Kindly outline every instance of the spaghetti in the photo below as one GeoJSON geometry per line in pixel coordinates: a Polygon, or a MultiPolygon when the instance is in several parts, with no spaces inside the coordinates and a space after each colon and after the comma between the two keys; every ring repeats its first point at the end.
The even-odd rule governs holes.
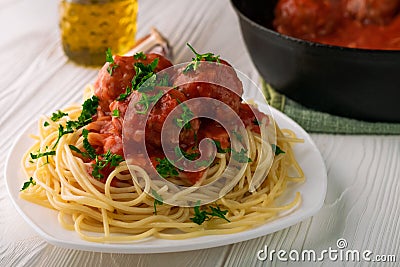
{"type": "MultiPolygon", "coordinates": [[[[32,177],[33,184],[21,192],[20,197],[26,200],[58,211],[58,220],[64,228],[76,231],[82,239],[97,242],[128,242],[153,237],[167,239],[186,239],[205,235],[228,234],[243,231],[265,223],[298,206],[302,199],[298,192],[290,204],[278,205],[277,198],[284,193],[289,183],[304,181],[304,175],[294,156],[292,145],[302,141],[290,130],[281,130],[276,125],[277,133],[276,145],[271,147],[268,140],[262,138],[263,131],[267,131],[267,120],[260,121],[258,133],[251,127],[246,128],[249,146],[248,151],[248,162],[239,173],[235,183],[228,192],[211,204],[192,207],[183,207],[168,204],[159,197],[164,189],[161,185],[155,190],[148,172],[139,164],[128,163],[123,159],[115,165],[108,165],[109,172],[99,172],[104,176],[100,179],[93,174],[94,163],[88,159],[90,152],[88,146],[87,129],[93,129],[90,124],[60,135],[60,129],[66,129],[69,121],[79,122],[82,112],[82,106],[73,105],[63,110],[60,118],[53,120],[44,115],[38,122],[39,134],[33,137],[36,143],[23,155],[22,164],[26,177],[32,177]],[[266,179],[259,179],[255,174],[257,166],[265,166],[274,158],[266,179]],[[55,153],[44,152],[54,148],[55,153]],[[139,185],[138,178],[145,183],[139,185]],[[254,186],[259,181],[260,185],[254,186]]],[[[215,182],[232,159],[233,154],[226,151],[218,151],[215,158],[200,179],[181,179],[177,176],[168,177],[169,181],[187,186],[187,192],[196,187],[215,182]]],[[[90,86],[86,91],[86,99],[95,91],[90,86]]],[[[97,157],[104,159],[107,155],[103,154],[97,157]]],[[[269,124],[273,122],[269,117],[269,124]]]]}

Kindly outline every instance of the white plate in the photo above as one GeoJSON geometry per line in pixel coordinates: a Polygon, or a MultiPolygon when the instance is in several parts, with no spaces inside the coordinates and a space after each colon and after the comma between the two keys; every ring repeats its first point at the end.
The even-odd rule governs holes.
{"type": "Polygon", "coordinates": [[[327,183],[327,175],[323,160],[316,146],[308,134],[296,123],[287,116],[272,108],[272,114],[280,127],[292,129],[299,137],[305,140],[304,144],[299,144],[294,147],[296,157],[306,176],[306,181],[288,188],[283,200],[288,202],[293,199],[295,192],[299,191],[302,196],[302,204],[291,213],[267,223],[259,227],[235,234],[207,236],[182,240],[165,240],[153,238],[143,241],[128,243],[94,243],[80,239],[77,233],[63,229],[57,219],[57,212],[23,200],[19,198],[19,190],[26,179],[21,169],[20,162],[24,153],[33,142],[27,134],[37,132],[37,123],[30,125],[16,141],[9,154],[6,164],[5,173],[7,189],[14,205],[18,211],[27,222],[37,233],[50,243],[61,247],[91,251],[102,252],[127,253],[155,253],[185,251],[207,248],[231,244],[263,236],[288,227],[300,222],[315,214],[321,207],[325,198],[327,183]]]}

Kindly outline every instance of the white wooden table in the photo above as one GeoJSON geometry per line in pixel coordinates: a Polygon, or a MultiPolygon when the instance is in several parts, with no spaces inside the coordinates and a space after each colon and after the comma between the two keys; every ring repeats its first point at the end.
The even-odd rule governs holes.
{"type": "MultiPolygon", "coordinates": [[[[5,159],[15,138],[29,122],[38,118],[40,114],[51,114],[54,110],[81,99],[83,86],[94,81],[98,70],[79,67],[69,62],[62,52],[58,27],[58,1],[33,0],[0,0],[0,200],[0,266],[195,266],[259,266],[269,264],[275,266],[287,265],[318,266],[376,266],[371,262],[351,262],[326,260],[322,262],[285,262],[277,260],[270,262],[260,262],[255,254],[266,245],[271,249],[288,251],[293,250],[313,249],[319,252],[330,247],[335,248],[338,238],[346,238],[349,249],[370,250],[375,254],[397,255],[397,263],[386,263],[381,266],[400,266],[400,137],[368,136],[312,135],[323,156],[328,172],[328,191],[323,208],[313,217],[289,228],[260,238],[227,246],[187,252],[144,255],[129,255],[85,252],[60,248],[47,243],[32,230],[15,210],[6,192],[4,174],[5,159]]],[[[201,51],[219,54],[252,79],[258,81],[258,74],[251,62],[242,40],[237,18],[228,0],[148,0],[140,1],[138,36],[142,36],[148,32],[151,26],[157,27],[170,41],[174,49],[176,63],[190,60],[191,54],[184,44],[188,41],[201,51]]]]}

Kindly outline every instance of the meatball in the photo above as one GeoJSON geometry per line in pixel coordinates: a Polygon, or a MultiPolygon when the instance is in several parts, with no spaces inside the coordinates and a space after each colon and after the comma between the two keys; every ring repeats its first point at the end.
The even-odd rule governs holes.
{"type": "MultiPolygon", "coordinates": [[[[164,94],[161,98],[155,105],[151,111],[147,120],[146,125],[146,134],[145,136],[146,144],[151,145],[154,147],[161,147],[161,133],[166,119],[170,112],[187,99],[182,93],[172,88],[168,93],[164,94]]],[[[189,122],[190,126],[188,127],[183,127],[179,134],[179,142],[181,146],[185,148],[190,147],[194,145],[196,141],[196,136],[200,126],[200,122],[199,119],[193,119],[189,122]]],[[[173,134],[172,132],[166,134],[173,134]]]]}
{"type": "Polygon", "coordinates": [[[114,56],[114,64],[118,66],[112,72],[111,76],[108,70],[110,63],[106,63],[99,72],[98,76],[94,84],[95,91],[95,95],[99,98],[99,104],[102,110],[106,112],[110,111],[109,105],[121,94],[125,92],[127,87],[131,85],[131,80],[135,75],[134,64],[138,62],[142,62],[144,64],[149,64],[158,57],[158,64],[154,71],[157,72],[169,67],[173,65],[169,60],[162,56],[158,54],[147,54],[145,59],[136,59],[132,56],[114,56]]]}
{"type": "MultiPolygon", "coordinates": [[[[222,60],[219,62],[223,65],[211,64],[199,64],[196,71],[180,72],[178,76],[175,79],[174,84],[180,92],[181,92],[189,99],[200,97],[209,97],[221,101],[233,109],[237,113],[239,109],[243,92],[243,86],[237,75],[235,70],[226,61],[222,60]],[[211,81],[209,82],[203,82],[205,81],[211,81]]],[[[211,107],[202,107],[208,109],[211,107]]]]}
{"type": "Polygon", "coordinates": [[[324,36],[334,31],[336,22],[340,19],[340,1],[330,0],[280,0],[275,9],[275,15],[274,26],[280,33],[300,38],[314,38],[317,36],[324,36]]]}
{"type": "Polygon", "coordinates": [[[347,15],[349,15],[362,23],[367,24],[377,24],[382,25],[387,23],[396,15],[400,8],[400,0],[346,0],[345,10],[347,15]]]}
{"type": "MultiPolygon", "coordinates": [[[[132,112],[126,113],[124,123],[126,138],[130,140],[134,143],[140,143],[144,139],[147,147],[158,150],[162,146],[161,141],[161,132],[165,126],[165,122],[169,114],[182,103],[184,103],[188,99],[181,93],[175,89],[171,89],[163,95],[149,111],[148,118],[142,116],[148,116],[137,111],[143,110],[143,105],[139,104],[142,94],[146,94],[148,98],[158,94],[154,92],[145,92],[141,93],[136,91],[132,93],[131,103],[133,108],[132,112]],[[145,128],[145,132],[141,131],[145,128]]],[[[189,121],[187,126],[182,128],[180,132],[168,131],[166,133],[169,141],[179,137],[179,144],[185,149],[194,145],[195,145],[197,132],[200,126],[200,121],[194,117],[189,121]]]]}

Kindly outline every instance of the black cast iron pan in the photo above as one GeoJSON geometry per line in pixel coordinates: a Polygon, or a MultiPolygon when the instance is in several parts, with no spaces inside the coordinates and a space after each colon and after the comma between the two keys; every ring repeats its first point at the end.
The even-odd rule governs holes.
{"type": "Polygon", "coordinates": [[[239,18],[242,32],[247,48],[255,65],[262,77],[278,91],[307,107],[337,115],[369,121],[400,122],[400,51],[392,51],[346,48],[315,43],[294,38],[280,34],[272,29],[272,24],[276,0],[231,0],[239,18]]]}

